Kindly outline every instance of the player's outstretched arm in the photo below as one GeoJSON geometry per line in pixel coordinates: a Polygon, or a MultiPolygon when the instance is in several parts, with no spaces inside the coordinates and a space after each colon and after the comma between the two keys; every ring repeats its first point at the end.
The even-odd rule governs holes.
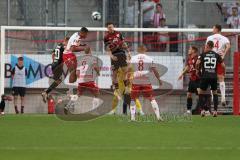
{"type": "Polygon", "coordinates": [[[96,65],[95,67],[94,65],[94,69],[97,74],[97,76],[100,76],[100,68],[96,65]]]}
{"type": "Polygon", "coordinates": [[[83,51],[88,48],[90,47],[86,45],[82,45],[78,46],[73,45],[72,47],[71,45],[71,51],[74,52],[79,52],[83,51]]]}
{"type": "Polygon", "coordinates": [[[178,80],[181,80],[185,74],[189,71],[189,66],[185,66],[185,67],[181,73],[178,78],[178,80]]]}
{"type": "Polygon", "coordinates": [[[199,58],[196,63],[196,69],[199,74],[201,62],[201,59],[199,58]]]}
{"type": "Polygon", "coordinates": [[[106,49],[107,53],[113,61],[117,61],[118,60],[116,56],[113,55],[109,47],[107,45],[106,49]]]}
{"type": "Polygon", "coordinates": [[[54,62],[54,56],[55,58],[54,50],[51,55],[52,55],[52,62],[54,62]]]}
{"type": "Polygon", "coordinates": [[[159,87],[160,86],[162,85],[162,81],[161,81],[159,72],[157,71],[156,67],[152,67],[152,70],[159,83],[159,87]]]}
{"type": "Polygon", "coordinates": [[[222,56],[223,60],[225,56],[229,51],[231,47],[230,43],[227,43],[226,46],[226,48],[222,56]]]}

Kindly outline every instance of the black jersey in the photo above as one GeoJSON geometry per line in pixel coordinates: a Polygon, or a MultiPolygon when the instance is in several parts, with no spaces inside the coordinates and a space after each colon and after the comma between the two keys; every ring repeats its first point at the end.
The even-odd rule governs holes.
{"type": "Polygon", "coordinates": [[[61,64],[62,63],[62,59],[64,50],[64,45],[61,43],[59,43],[53,51],[53,64],[61,64]]]}
{"type": "Polygon", "coordinates": [[[201,73],[201,78],[217,78],[217,65],[218,63],[222,63],[223,61],[223,60],[220,55],[213,51],[208,51],[208,52],[201,54],[199,58],[200,58],[201,64],[201,69],[200,67],[201,73]]]}

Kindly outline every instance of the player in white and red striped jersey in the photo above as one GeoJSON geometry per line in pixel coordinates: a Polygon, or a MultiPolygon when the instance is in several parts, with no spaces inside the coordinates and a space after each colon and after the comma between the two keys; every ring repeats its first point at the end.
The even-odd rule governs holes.
{"type": "MultiPolygon", "coordinates": [[[[207,39],[206,44],[209,41],[213,41],[214,45],[213,51],[214,51],[219,54],[222,58],[223,59],[230,49],[230,42],[228,38],[222,35],[221,34],[221,29],[222,29],[221,25],[214,25],[213,28],[213,35],[209,36],[207,39]]],[[[217,64],[217,70],[219,85],[220,86],[221,98],[222,105],[224,106],[226,105],[225,94],[225,84],[224,80],[225,76],[225,69],[220,65],[222,64],[217,64]]],[[[209,65],[214,62],[211,62],[209,61],[209,65]]]]}
{"type": "Polygon", "coordinates": [[[70,38],[66,47],[63,54],[63,63],[66,65],[70,72],[71,73],[69,77],[69,83],[73,83],[75,82],[77,78],[76,73],[77,61],[76,54],[75,56],[74,52],[80,52],[84,50],[89,47],[85,44],[81,44],[81,40],[86,38],[88,34],[88,30],[86,27],[82,27],[79,32],[74,33],[70,38]]]}
{"type": "Polygon", "coordinates": [[[152,71],[157,79],[158,79],[159,85],[162,85],[158,71],[157,71],[152,58],[144,53],[146,52],[146,46],[140,46],[138,49],[138,54],[134,56],[132,56],[131,61],[132,78],[131,82],[132,82],[131,94],[131,98],[132,100],[130,108],[131,116],[131,120],[135,120],[135,113],[136,109],[135,105],[133,105],[135,101],[139,96],[141,94],[150,101],[154,111],[158,120],[163,120],[160,116],[159,109],[158,105],[153,94],[153,91],[150,79],[150,75],[152,71]]]}
{"type": "Polygon", "coordinates": [[[82,95],[85,90],[87,90],[91,92],[94,96],[97,96],[99,93],[99,89],[95,82],[96,77],[100,75],[100,72],[99,67],[97,63],[97,57],[91,55],[91,50],[85,50],[85,55],[81,57],[80,61],[78,61],[77,73],[78,91],[78,95],[82,95]]]}
{"type": "Polygon", "coordinates": [[[97,57],[93,56],[92,56],[90,48],[85,50],[85,55],[81,57],[80,61],[78,61],[78,66],[76,72],[77,76],[78,90],[78,96],[80,96],[86,91],[87,91],[91,92],[94,97],[93,102],[92,100],[93,105],[93,109],[94,108],[100,104],[100,102],[98,98],[97,98],[99,94],[99,88],[95,82],[96,78],[100,75],[100,69],[97,62],[97,57]]]}
{"type": "Polygon", "coordinates": [[[69,109],[75,105],[75,101],[78,99],[77,97],[82,95],[85,91],[87,91],[91,92],[94,97],[92,103],[92,107],[95,108],[100,105],[100,100],[101,99],[97,98],[99,94],[99,87],[95,84],[96,77],[100,75],[100,68],[98,65],[97,60],[98,62],[97,57],[93,56],[92,56],[90,48],[87,48],[84,50],[85,54],[78,57],[78,59],[76,71],[77,80],[76,81],[78,84],[78,89],[77,87],[78,95],[70,95],[70,100],[64,109],[65,114],[67,114],[69,109]]]}

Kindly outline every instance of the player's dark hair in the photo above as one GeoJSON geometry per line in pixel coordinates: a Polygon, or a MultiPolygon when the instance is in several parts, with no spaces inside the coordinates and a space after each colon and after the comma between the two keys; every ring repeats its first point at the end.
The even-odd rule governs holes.
{"type": "Polygon", "coordinates": [[[66,41],[67,41],[71,38],[68,36],[67,36],[63,39],[66,41]]]}
{"type": "Polygon", "coordinates": [[[165,18],[161,18],[160,21],[166,21],[166,19],[165,18]]]}
{"type": "Polygon", "coordinates": [[[107,28],[109,25],[114,25],[114,23],[112,22],[107,22],[106,25],[107,28]]]}
{"type": "Polygon", "coordinates": [[[198,48],[195,46],[191,46],[192,50],[194,50],[195,54],[196,53],[198,52],[198,48]]]}
{"type": "Polygon", "coordinates": [[[234,6],[236,7],[232,7],[232,11],[234,9],[238,10],[238,7],[234,6]]]}
{"type": "Polygon", "coordinates": [[[157,3],[156,5],[156,9],[159,5],[162,9],[162,4],[161,3],[157,3]]]}
{"type": "Polygon", "coordinates": [[[213,47],[214,49],[214,42],[212,41],[208,41],[207,44],[208,47],[212,49],[213,47]]]}
{"type": "Polygon", "coordinates": [[[218,24],[214,25],[215,28],[219,31],[220,33],[222,29],[222,26],[218,24]]]}
{"type": "Polygon", "coordinates": [[[86,33],[90,31],[85,27],[82,27],[80,30],[80,32],[83,32],[86,33]]]}
{"type": "Polygon", "coordinates": [[[23,57],[18,57],[18,61],[23,61],[23,57]]]}
{"type": "Polygon", "coordinates": [[[3,93],[1,96],[2,101],[4,99],[5,95],[3,93]]]}

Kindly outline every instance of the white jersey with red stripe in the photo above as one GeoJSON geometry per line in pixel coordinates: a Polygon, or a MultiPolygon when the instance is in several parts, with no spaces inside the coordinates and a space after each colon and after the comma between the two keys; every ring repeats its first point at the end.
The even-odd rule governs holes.
{"type": "Polygon", "coordinates": [[[133,73],[134,80],[133,78],[133,84],[141,84],[145,85],[147,84],[151,84],[150,77],[151,68],[155,65],[154,64],[153,59],[145,54],[137,54],[131,58],[131,64],[133,71],[134,75],[133,73]]]}
{"type": "Polygon", "coordinates": [[[81,40],[81,39],[78,32],[75,32],[70,38],[64,52],[64,54],[69,54],[69,52],[72,52],[71,49],[72,46],[80,46],[81,40]]]}
{"type": "Polygon", "coordinates": [[[226,48],[226,46],[229,42],[230,43],[229,39],[226,37],[220,34],[216,34],[209,36],[207,39],[206,43],[209,41],[213,41],[214,45],[213,51],[214,51],[220,55],[222,55],[224,52],[226,48]]]}
{"type": "Polygon", "coordinates": [[[77,82],[79,83],[83,83],[95,81],[96,73],[94,70],[94,69],[97,65],[97,58],[91,55],[83,55],[85,56],[81,56],[81,58],[77,58],[81,60],[79,62],[78,60],[78,64],[77,71],[78,75],[77,75],[78,77],[77,82]]]}

